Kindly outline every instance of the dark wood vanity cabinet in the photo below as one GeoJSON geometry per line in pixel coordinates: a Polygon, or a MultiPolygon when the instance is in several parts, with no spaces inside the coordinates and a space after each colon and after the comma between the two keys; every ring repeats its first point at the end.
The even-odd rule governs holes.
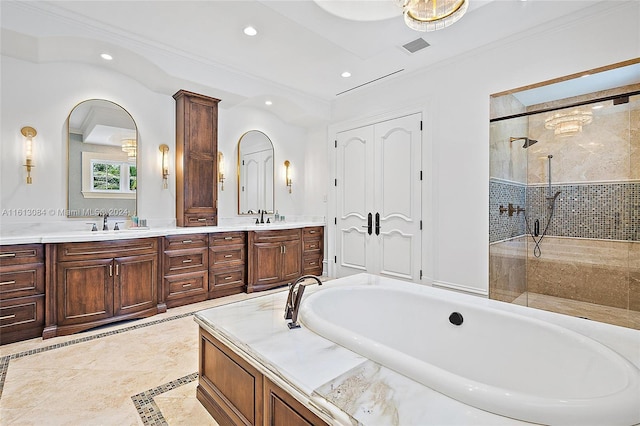
{"type": "Polygon", "coordinates": [[[50,303],[47,307],[46,327],[42,337],[70,334],[120,320],[150,316],[158,313],[158,238],[144,238],[138,239],[58,244],[52,252],[53,259],[49,261],[55,277],[54,283],[47,290],[50,303]]]}
{"type": "Polygon", "coordinates": [[[167,236],[162,239],[163,247],[163,288],[164,302],[169,308],[207,300],[208,296],[208,280],[209,270],[208,247],[208,234],[195,234],[167,236]]]}
{"type": "Polygon", "coordinates": [[[209,234],[209,262],[210,266],[209,281],[209,298],[215,298],[240,293],[246,290],[246,241],[245,232],[239,231],[237,232],[231,232],[213,233],[209,234]]]}
{"type": "Polygon", "coordinates": [[[292,282],[302,275],[302,234],[301,229],[287,229],[281,230],[249,231],[248,236],[249,269],[247,287],[247,293],[265,290],[292,282]]]}
{"type": "Polygon", "coordinates": [[[323,227],[319,226],[320,227],[307,227],[302,230],[303,246],[303,258],[302,262],[303,272],[304,275],[322,275],[323,271],[323,256],[324,252],[323,247],[324,242],[323,227]]]}
{"type": "Polygon", "coordinates": [[[41,336],[44,327],[45,297],[45,285],[44,246],[40,244],[27,244],[23,245],[14,245],[0,246],[0,345],[41,336]]]}
{"type": "Polygon", "coordinates": [[[218,104],[220,100],[186,91],[182,90],[173,95],[176,102],[176,222],[178,226],[207,226],[217,225],[217,142],[218,104]]]}
{"type": "Polygon", "coordinates": [[[319,426],[327,424],[302,404],[266,377],[250,364],[206,331],[200,328],[199,358],[199,383],[197,389],[197,398],[217,422],[222,426],[252,425],[257,426],[319,426]]]}

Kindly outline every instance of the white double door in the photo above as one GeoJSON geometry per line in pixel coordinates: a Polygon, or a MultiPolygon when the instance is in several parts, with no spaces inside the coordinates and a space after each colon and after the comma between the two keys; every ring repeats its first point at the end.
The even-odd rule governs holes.
{"type": "Polygon", "coordinates": [[[336,273],[339,277],[361,272],[366,272],[414,281],[420,280],[421,258],[421,114],[414,114],[339,133],[336,139],[336,163],[337,171],[336,192],[337,200],[336,231],[336,273]]]}

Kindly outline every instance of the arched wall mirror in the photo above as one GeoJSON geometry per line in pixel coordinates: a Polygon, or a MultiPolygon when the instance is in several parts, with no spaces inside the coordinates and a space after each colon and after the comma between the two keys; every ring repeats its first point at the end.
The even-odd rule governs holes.
{"type": "Polygon", "coordinates": [[[272,143],[268,136],[259,130],[251,130],[242,135],[238,143],[238,214],[256,214],[260,209],[269,212],[274,212],[274,151],[272,143]]]}
{"type": "Polygon", "coordinates": [[[68,217],[94,217],[103,212],[115,217],[125,217],[136,214],[137,188],[137,166],[138,140],[137,127],[131,115],[122,107],[110,101],[98,99],[91,99],[80,103],[73,108],[68,118],[68,217]]]}

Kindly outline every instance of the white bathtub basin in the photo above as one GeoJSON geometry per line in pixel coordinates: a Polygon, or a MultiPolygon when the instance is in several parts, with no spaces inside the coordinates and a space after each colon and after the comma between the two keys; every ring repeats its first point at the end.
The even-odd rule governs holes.
{"type": "Polygon", "coordinates": [[[305,297],[299,317],[304,326],[322,336],[461,402],[497,414],[534,423],[578,425],[632,425],[640,423],[640,370],[613,350],[585,336],[553,324],[504,311],[455,301],[421,291],[421,286],[407,284],[406,289],[375,286],[354,286],[322,289],[305,297]],[[462,325],[455,325],[448,319],[453,312],[459,312],[463,319],[462,325]]]}

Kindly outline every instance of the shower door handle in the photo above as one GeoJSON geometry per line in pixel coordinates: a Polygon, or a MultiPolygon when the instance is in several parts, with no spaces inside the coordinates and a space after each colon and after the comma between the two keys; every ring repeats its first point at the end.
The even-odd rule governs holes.
{"type": "Polygon", "coordinates": [[[375,216],[375,231],[376,235],[379,235],[380,233],[380,215],[378,211],[375,216]]]}

